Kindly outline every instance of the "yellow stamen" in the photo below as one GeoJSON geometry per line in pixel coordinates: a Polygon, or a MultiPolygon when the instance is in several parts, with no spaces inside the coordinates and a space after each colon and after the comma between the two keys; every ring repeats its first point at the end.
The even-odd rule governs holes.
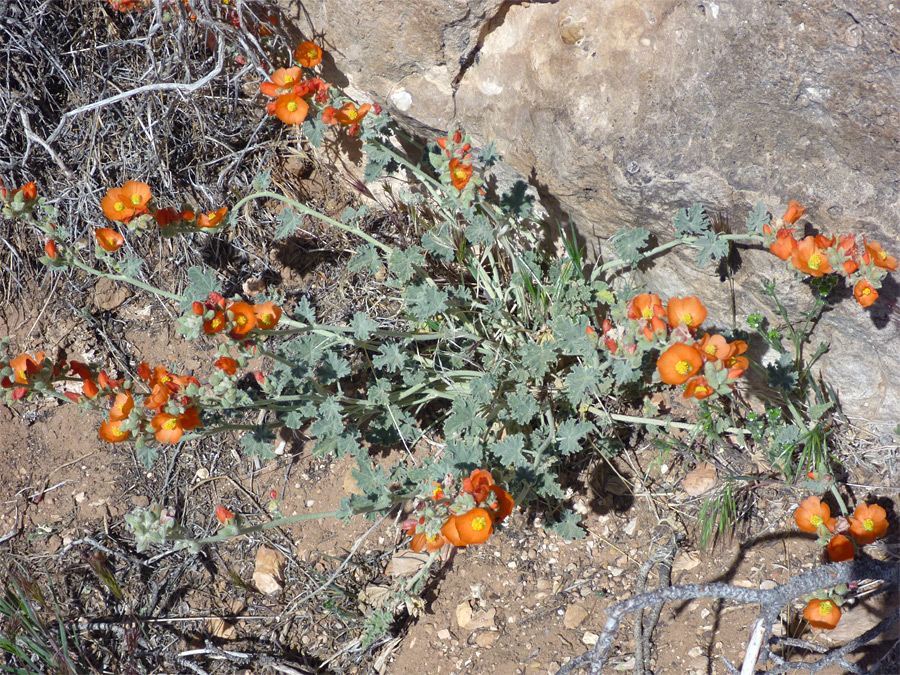
{"type": "Polygon", "coordinates": [[[286,108],[287,108],[289,112],[294,112],[296,111],[298,107],[296,102],[292,100],[287,103],[286,108]]]}
{"type": "Polygon", "coordinates": [[[681,375],[686,375],[691,369],[691,364],[686,361],[678,361],[675,367],[676,371],[681,375]]]}
{"type": "Polygon", "coordinates": [[[169,430],[175,429],[177,426],[177,419],[172,418],[166,421],[163,426],[164,429],[169,430]]]}
{"type": "Polygon", "coordinates": [[[347,113],[347,117],[351,120],[355,120],[358,116],[358,112],[355,110],[349,110],[347,113]]]}
{"type": "Polygon", "coordinates": [[[210,220],[212,220],[214,219],[216,215],[215,212],[209,212],[208,211],[207,216],[210,220]]]}
{"type": "Polygon", "coordinates": [[[808,264],[809,267],[814,270],[818,270],[821,265],[821,256],[817,253],[816,253],[809,257],[808,264]]]}
{"type": "Polygon", "coordinates": [[[285,84],[289,84],[294,81],[293,80],[294,78],[290,75],[285,75],[284,78],[284,82],[285,84]]]}
{"type": "Polygon", "coordinates": [[[712,356],[716,354],[717,350],[716,346],[712,344],[708,344],[705,348],[704,351],[708,354],[712,356]]]}
{"type": "Polygon", "coordinates": [[[652,311],[650,307],[645,307],[642,312],[642,316],[644,319],[648,319],[652,318],[652,311]]]}
{"type": "Polygon", "coordinates": [[[681,322],[685,324],[686,325],[691,326],[693,321],[692,316],[690,313],[684,313],[681,317],[681,322]]]}
{"type": "Polygon", "coordinates": [[[874,523],[872,519],[867,519],[863,521],[863,529],[867,531],[872,531],[874,528],[874,523]]]}
{"type": "Polygon", "coordinates": [[[477,532],[482,530],[488,525],[485,518],[480,516],[473,519],[472,524],[472,529],[477,532]]]}
{"type": "Polygon", "coordinates": [[[235,318],[235,322],[238,326],[242,327],[247,324],[247,319],[244,315],[240,314],[235,318]]]}
{"type": "Polygon", "coordinates": [[[823,519],[818,515],[813,515],[810,519],[811,524],[818,528],[819,526],[823,524],[823,519]]]}
{"type": "Polygon", "coordinates": [[[306,55],[309,59],[313,59],[317,57],[317,51],[313,49],[309,49],[306,55]]]}
{"type": "Polygon", "coordinates": [[[708,391],[706,387],[704,386],[697,386],[695,389],[695,393],[704,394],[708,391]]]}
{"type": "Polygon", "coordinates": [[[125,205],[123,202],[119,201],[114,204],[114,208],[117,212],[121,212],[125,210],[125,205]]]}
{"type": "Polygon", "coordinates": [[[140,204],[141,203],[141,199],[140,195],[136,194],[132,194],[130,198],[131,203],[136,206],[140,204]]]}
{"type": "Polygon", "coordinates": [[[118,426],[113,426],[112,429],[113,433],[116,437],[120,437],[125,435],[125,432],[121,431],[118,426]]]}
{"type": "Polygon", "coordinates": [[[818,610],[820,615],[824,617],[830,614],[835,608],[831,601],[825,601],[820,604],[818,610]]]}

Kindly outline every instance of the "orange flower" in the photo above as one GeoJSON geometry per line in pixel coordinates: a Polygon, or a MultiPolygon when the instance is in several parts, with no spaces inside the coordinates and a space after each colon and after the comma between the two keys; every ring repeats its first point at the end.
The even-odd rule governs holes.
{"type": "Polygon", "coordinates": [[[466,513],[456,517],[456,528],[460,539],[464,545],[477,544],[482,543],[488,539],[492,532],[493,528],[493,522],[489,512],[482,508],[474,508],[466,513]]]}
{"type": "Polygon", "coordinates": [[[309,110],[309,104],[299,95],[291,92],[278,97],[275,104],[275,114],[281,121],[287,124],[298,125],[305,120],[309,110]]]}
{"type": "Polygon", "coordinates": [[[693,377],[687,384],[683,396],[685,398],[689,398],[693,397],[702,400],[712,395],[713,391],[705,377],[693,377]]]}
{"type": "Polygon", "coordinates": [[[215,514],[218,520],[223,524],[227,524],[236,517],[230,510],[225,507],[221,505],[217,505],[215,510],[215,514]]]}
{"type": "Polygon", "coordinates": [[[236,360],[232,358],[222,356],[214,363],[215,367],[219,368],[229,375],[235,375],[238,365],[236,360]]]}
{"type": "Polygon", "coordinates": [[[877,299],[879,295],[878,292],[867,279],[862,279],[854,286],[854,296],[862,307],[867,307],[873,304],[877,299]]]}
{"type": "Polygon", "coordinates": [[[718,334],[712,336],[705,334],[698,346],[698,348],[704,358],[713,362],[728,359],[732,353],[732,345],[728,343],[724,337],[718,334]]]}
{"type": "Polygon", "coordinates": [[[874,264],[878,267],[892,271],[897,269],[898,265],[897,259],[892,256],[888,256],[877,242],[868,243],[864,240],[865,249],[871,258],[874,264]]]}
{"type": "Polygon", "coordinates": [[[707,311],[704,305],[695,296],[690,296],[683,298],[673,298],[669,300],[667,313],[670,326],[674,328],[681,324],[686,325],[689,329],[693,330],[700,326],[707,316],[707,311]]]}
{"type": "Polygon", "coordinates": [[[482,469],[476,469],[471,472],[470,477],[463,479],[463,490],[468,493],[473,495],[476,503],[479,504],[484,501],[490,492],[490,488],[494,483],[493,478],[489,471],[482,469]]]}
{"type": "Polygon", "coordinates": [[[146,211],[146,206],[152,197],[149,186],[144,183],[136,181],[128,181],[120,188],[110,189],[101,202],[101,208],[108,219],[127,222],[137,213],[146,211]]]}
{"type": "Polygon", "coordinates": [[[119,233],[109,228],[100,228],[95,231],[95,236],[98,243],[103,249],[109,252],[114,252],[123,246],[124,242],[124,237],[119,233]]]}
{"type": "Polygon", "coordinates": [[[461,538],[457,526],[457,522],[460,516],[453,515],[449,518],[441,528],[441,533],[447,542],[448,542],[454,546],[461,547],[466,545],[461,538]]]}
{"type": "Polygon", "coordinates": [[[473,174],[473,170],[471,165],[462,164],[457,158],[450,159],[449,168],[451,181],[454,187],[460,190],[464,189],[473,174]]]}
{"type": "Polygon", "coordinates": [[[30,200],[36,199],[37,193],[36,184],[33,182],[27,182],[21,189],[24,198],[30,200]]]}
{"type": "Polygon", "coordinates": [[[325,124],[331,126],[338,123],[335,117],[337,111],[334,107],[330,106],[324,107],[321,117],[321,121],[325,124]]]}
{"type": "Polygon", "coordinates": [[[410,544],[410,548],[417,553],[425,549],[430,553],[438,550],[447,542],[440,533],[430,537],[424,532],[422,532],[414,535],[410,544]]]}
{"type": "Polygon", "coordinates": [[[835,236],[829,237],[821,234],[815,236],[814,239],[817,246],[821,249],[825,249],[829,248],[833,246],[836,240],[835,236]]]}
{"type": "Polygon", "coordinates": [[[130,431],[126,432],[122,431],[120,427],[122,420],[116,421],[105,421],[100,425],[99,432],[99,437],[109,443],[115,443],[125,441],[130,437],[131,433],[130,431]]]}
{"type": "Polygon", "coordinates": [[[38,373],[42,364],[45,356],[43,352],[36,352],[34,359],[29,354],[22,354],[14,358],[9,362],[9,366],[13,369],[15,377],[15,382],[22,384],[31,384],[31,376],[38,373]]]}
{"type": "Polygon", "coordinates": [[[203,328],[205,335],[214,334],[222,331],[226,325],[226,319],[223,311],[217,311],[212,319],[204,321],[203,328]]]}
{"type": "Polygon", "coordinates": [[[672,385],[679,385],[684,383],[700,370],[703,364],[703,360],[700,354],[694,347],[681,343],[676,343],[667,349],[659,358],[657,362],[657,369],[663,382],[672,385]]]}
{"type": "Polygon", "coordinates": [[[191,407],[186,409],[183,413],[178,416],[178,420],[181,427],[185,430],[189,431],[203,424],[199,421],[199,413],[196,408],[191,407]]]}
{"type": "Polygon", "coordinates": [[[852,234],[848,235],[843,235],[839,237],[837,249],[851,259],[844,262],[842,266],[846,274],[851,274],[858,270],[859,265],[856,260],[858,253],[858,248],[855,242],[855,235],[852,234]]]}
{"type": "Polygon", "coordinates": [[[496,499],[488,502],[489,511],[494,522],[497,523],[502,522],[506,517],[510,515],[514,506],[514,500],[511,495],[497,485],[491,485],[490,489],[493,493],[496,499]]]}
{"type": "Polygon", "coordinates": [[[794,224],[807,210],[795,200],[790,200],[789,203],[788,208],[782,219],[786,224],[794,224]]]}
{"type": "Polygon", "coordinates": [[[836,604],[829,600],[824,600],[814,599],[809,601],[807,606],[802,613],[812,627],[822,629],[833,629],[840,620],[841,610],[836,604]]]}
{"type": "Polygon", "coordinates": [[[323,53],[322,49],[312,41],[303,41],[296,49],[294,53],[295,59],[304,67],[309,68],[313,68],[321,62],[323,53]]]}
{"type": "Polygon", "coordinates": [[[861,502],[855,509],[853,517],[849,518],[851,524],[850,532],[857,544],[861,546],[865,546],[884,536],[888,528],[885,509],[877,504],[869,505],[861,502]]]}
{"type": "Polygon", "coordinates": [[[351,102],[347,102],[333,113],[334,119],[342,125],[347,125],[358,124],[365,116],[371,108],[371,104],[366,103],[358,108],[351,102]]]}
{"type": "Polygon", "coordinates": [[[798,243],[793,236],[793,230],[787,229],[780,229],[776,236],[776,240],[769,248],[770,252],[778,257],[782,260],[787,260],[792,257],[793,251],[797,248],[798,243]]]}
{"type": "Polygon", "coordinates": [[[263,330],[270,330],[277,324],[281,317],[282,311],[278,306],[271,302],[267,302],[260,305],[253,305],[253,310],[256,317],[256,323],[257,327],[263,330]]]}
{"type": "Polygon", "coordinates": [[[828,555],[832,562],[841,562],[854,560],[855,550],[852,542],[845,535],[835,535],[829,542],[827,546],[828,555]]]}
{"type": "Polygon", "coordinates": [[[184,431],[179,421],[178,417],[167,413],[158,413],[151,421],[151,425],[155,431],[155,436],[158,442],[174,444],[180,439],[184,431]]]}
{"type": "Polygon", "coordinates": [[[232,337],[242,337],[252,330],[256,324],[256,317],[252,306],[243,302],[235,302],[227,309],[232,313],[233,317],[234,326],[231,333],[232,337]]]}
{"type": "Polygon", "coordinates": [[[124,392],[117,395],[111,408],[109,418],[111,422],[118,422],[127,418],[133,409],[135,404],[132,396],[130,392],[124,392]]]}
{"type": "Polygon", "coordinates": [[[795,523],[801,531],[811,533],[817,533],[820,526],[824,525],[829,531],[833,531],[835,523],[835,519],[831,517],[829,506],[821,501],[820,497],[812,496],[802,501],[800,506],[795,511],[794,515],[795,523]]]}
{"type": "Polygon", "coordinates": [[[197,226],[203,228],[210,228],[214,227],[220,223],[228,211],[228,207],[223,207],[214,212],[201,213],[198,218],[197,222],[197,226]]]}
{"type": "Polygon", "coordinates": [[[641,293],[633,298],[629,304],[628,314],[628,318],[633,319],[643,319],[650,320],[655,316],[660,317],[665,315],[665,310],[658,295],[645,293],[641,293]]]}
{"type": "Polygon", "coordinates": [[[83,381],[82,389],[84,394],[87,398],[92,399],[99,393],[99,389],[96,383],[92,379],[88,379],[83,381]]]}
{"type": "Polygon", "coordinates": [[[276,98],[282,95],[289,93],[300,79],[302,71],[299,67],[292,67],[286,69],[282,68],[275,71],[270,78],[271,81],[265,82],[260,85],[261,93],[272,98],[276,98]]]}
{"type": "Polygon", "coordinates": [[[144,406],[150,409],[160,410],[168,401],[172,392],[165,384],[157,384],[156,385],[152,385],[151,394],[144,399],[144,406]]]}
{"type": "Polygon", "coordinates": [[[815,277],[822,277],[824,274],[834,272],[825,255],[816,243],[814,236],[808,236],[801,242],[797,246],[791,253],[791,260],[793,265],[800,271],[811,275],[815,277]]]}

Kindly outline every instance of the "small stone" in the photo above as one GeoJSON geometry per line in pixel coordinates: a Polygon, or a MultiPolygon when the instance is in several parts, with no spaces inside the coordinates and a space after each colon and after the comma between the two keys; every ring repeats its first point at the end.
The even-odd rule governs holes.
{"type": "Polygon", "coordinates": [[[588,613],[583,604],[579,603],[570,604],[566,609],[563,621],[564,628],[573,629],[579,626],[587,617],[588,613]]]}
{"type": "Polygon", "coordinates": [[[771,590],[776,588],[777,584],[775,581],[766,579],[760,583],[760,590],[771,590]]]}
{"type": "Polygon", "coordinates": [[[718,482],[718,478],[716,470],[714,466],[708,462],[701,462],[696,468],[687,474],[682,482],[682,488],[689,496],[699,496],[708,492],[714,488],[718,482]]]}
{"type": "Polygon", "coordinates": [[[465,629],[469,624],[472,618],[473,613],[472,608],[468,601],[466,601],[459,604],[456,609],[456,619],[459,627],[465,629]]]}
{"type": "Polygon", "coordinates": [[[224,639],[232,640],[237,638],[237,632],[233,624],[220,618],[212,618],[207,623],[210,634],[214,637],[224,639]]]}
{"type": "Polygon", "coordinates": [[[586,645],[591,647],[597,644],[599,640],[599,635],[595,633],[588,631],[583,634],[582,638],[582,642],[586,645]]]}
{"type": "Polygon", "coordinates": [[[442,629],[437,632],[438,639],[443,640],[449,640],[451,636],[449,629],[442,629]]]}
{"type": "Polygon", "coordinates": [[[262,546],[257,553],[253,578],[254,583],[261,592],[270,595],[281,591],[284,585],[283,572],[286,561],[285,557],[280,551],[262,546]]]}
{"type": "Polygon", "coordinates": [[[497,640],[499,636],[497,632],[486,631],[479,634],[475,637],[475,642],[479,647],[486,648],[490,647],[497,640]]]}

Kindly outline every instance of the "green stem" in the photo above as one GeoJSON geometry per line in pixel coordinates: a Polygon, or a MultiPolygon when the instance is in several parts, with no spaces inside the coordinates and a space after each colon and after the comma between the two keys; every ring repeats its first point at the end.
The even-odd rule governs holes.
{"type": "MultiPolygon", "coordinates": [[[[692,245],[695,241],[691,239],[677,239],[660,245],[648,251],[641,253],[641,259],[648,259],[661,253],[681,245],[692,245]]],[[[764,243],[763,237],[758,235],[742,234],[719,235],[722,240],[740,243],[764,243]]],[[[601,273],[627,266],[631,266],[635,263],[621,259],[616,259],[596,268],[592,274],[592,278],[596,278],[601,273]]]]}
{"type": "Polygon", "coordinates": [[[72,258],[72,264],[95,276],[107,278],[112,280],[125,282],[154,294],[177,301],[181,301],[184,298],[180,295],[165,291],[139,280],[124,275],[107,273],[92,267],[82,262],[76,258],[72,258]]]}
{"type": "MultiPolygon", "coordinates": [[[[667,420],[640,417],[609,413],[590,406],[589,411],[602,418],[607,417],[613,420],[622,422],[631,423],[642,424],[647,426],[672,427],[685,430],[693,430],[697,428],[697,423],[693,424],[676,422],[667,420]]],[[[749,430],[733,427],[729,427],[724,430],[728,433],[742,435],[750,435],[749,430]]]]}
{"type": "Polygon", "coordinates": [[[394,249],[365,233],[358,228],[333,219],[307,206],[278,193],[267,191],[263,191],[248,195],[239,201],[231,209],[235,212],[244,204],[252,200],[263,198],[277,199],[286,203],[298,211],[316,218],[327,224],[352,234],[374,245],[386,253],[392,253],[394,249]]]}

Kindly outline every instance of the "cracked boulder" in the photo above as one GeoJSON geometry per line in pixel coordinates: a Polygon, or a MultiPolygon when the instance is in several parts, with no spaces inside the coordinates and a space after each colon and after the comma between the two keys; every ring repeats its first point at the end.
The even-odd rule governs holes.
{"type": "MultiPolygon", "coordinates": [[[[499,0],[361,0],[353,3],[307,3],[296,25],[305,36],[323,34],[335,68],[354,88],[380,102],[411,131],[431,139],[458,125],[482,143],[494,141],[506,165],[536,187],[551,218],[574,221],[591,255],[611,255],[605,240],[624,226],[644,226],[664,242],[672,236],[675,210],[702,201],[739,231],[750,208],[761,200],[780,216],[790,198],[807,206],[806,234],[854,232],[879,242],[895,256],[900,244],[900,3],[851,0],[840,5],[789,0],[775,4],[746,0],[716,3],[673,0],[560,0],[556,2],[503,2],[499,0]]],[[[877,303],[864,311],[846,290],[814,332],[808,354],[822,341],[832,347],[819,363],[821,372],[835,385],[846,413],[892,428],[900,417],[900,389],[893,374],[900,368],[900,315],[896,275],[887,279],[877,303]]],[[[778,322],[771,299],[760,292],[760,277],[771,278],[794,317],[812,304],[812,291],[766,250],[742,250],[731,288],[714,268],[700,269],[689,250],[660,257],[637,279],[662,296],[697,295],[710,307],[710,322],[723,329],[757,311],[778,322]]]]}

